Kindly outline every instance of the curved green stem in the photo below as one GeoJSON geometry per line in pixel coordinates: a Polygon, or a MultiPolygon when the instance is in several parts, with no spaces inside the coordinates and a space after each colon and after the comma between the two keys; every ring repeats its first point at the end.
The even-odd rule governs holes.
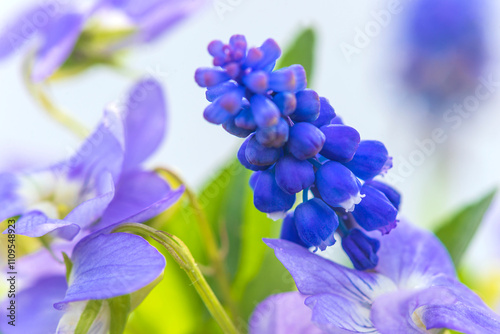
{"type": "Polygon", "coordinates": [[[32,97],[39,103],[50,117],[64,126],[81,138],[84,138],[88,135],[89,131],[78,122],[53,103],[51,99],[48,95],[43,86],[43,83],[36,84],[31,80],[31,76],[33,53],[30,53],[25,59],[23,65],[23,79],[24,83],[32,97]]]}
{"type": "Polygon", "coordinates": [[[166,232],[160,231],[143,224],[133,223],[126,223],[117,227],[113,232],[129,232],[146,237],[150,237],[166,248],[169,253],[185,272],[191,280],[193,285],[210,312],[221,328],[224,333],[235,334],[239,334],[235,326],[205,279],[193,257],[186,245],[177,237],[166,232]]]}
{"type": "Polygon", "coordinates": [[[234,318],[238,313],[236,305],[231,297],[230,284],[227,272],[225,268],[224,261],[220,252],[214,235],[209,222],[202,208],[194,191],[187,187],[180,177],[174,172],[165,168],[156,168],[155,171],[169,176],[180,184],[184,184],[185,188],[185,192],[192,208],[195,214],[202,234],[204,238],[204,243],[209,258],[214,270],[214,275],[216,279],[224,301],[231,311],[234,318]]]}

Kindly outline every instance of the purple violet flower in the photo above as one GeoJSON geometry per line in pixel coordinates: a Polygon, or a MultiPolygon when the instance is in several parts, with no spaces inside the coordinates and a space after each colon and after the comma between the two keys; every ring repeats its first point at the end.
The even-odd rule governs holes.
{"type": "Polygon", "coordinates": [[[163,139],[166,120],[166,106],[161,86],[155,80],[147,79],[136,84],[131,91],[125,104],[116,108],[108,108],[100,124],[97,128],[70,159],[41,170],[0,174],[0,199],[3,204],[0,210],[0,220],[18,216],[15,233],[32,237],[40,237],[49,233],[55,237],[71,240],[83,229],[94,230],[125,221],[144,221],[155,216],[173,204],[183,194],[183,187],[174,190],[160,177],[153,172],[143,171],[139,165],[154,152],[163,139]]]}
{"type": "Polygon", "coordinates": [[[250,333],[300,333],[299,328],[310,328],[314,323],[316,333],[320,329],[325,333],[371,333],[394,334],[428,333],[435,329],[446,328],[468,333],[494,334],[500,332],[500,316],[487,307],[477,295],[458,281],[453,264],[445,248],[433,234],[403,222],[391,234],[380,239],[379,261],[374,271],[358,271],[347,268],[315,254],[300,246],[285,240],[265,240],[268,245],[275,250],[275,254],[293,276],[299,291],[270,297],[256,307],[250,321],[250,333]]]}
{"type": "Polygon", "coordinates": [[[32,80],[36,82],[45,80],[58,70],[73,52],[78,58],[80,63],[101,61],[105,59],[109,62],[115,52],[130,46],[153,41],[180,21],[202,6],[205,0],[193,0],[189,1],[177,0],[93,0],[84,2],[67,2],[62,3],[55,1],[33,6],[22,13],[9,25],[0,32],[0,59],[5,58],[15,52],[32,39],[36,41],[37,48],[32,71],[32,80]]]}

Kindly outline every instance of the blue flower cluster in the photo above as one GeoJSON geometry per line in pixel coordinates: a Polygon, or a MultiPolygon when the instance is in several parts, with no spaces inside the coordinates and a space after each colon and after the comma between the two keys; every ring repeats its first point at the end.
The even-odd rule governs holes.
{"type": "Polygon", "coordinates": [[[320,96],[313,90],[307,88],[306,75],[302,66],[295,65],[277,70],[272,70],[282,51],[273,39],[266,40],[261,47],[248,49],[244,36],[233,35],[228,45],[216,40],[207,46],[215,67],[197,69],[194,80],[202,87],[207,87],[206,98],[212,103],[204,110],[204,117],[211,123],[223,125],[224,129],[235,136],[246,138],[238,152],[238,159],[246,168],[255,171],[250,180],[250,184],[254,190],[254,203],[257,209],[268,214],[273,218],[285,218],[282,229],[282,238],[293,241],[307,247],[324,250],[335,243],[334,233],[338,232],[343,238],[342,245],[358,269],[373,268],[377,262],[378,241],[368,237],[360,230],[388,232],[395,227],[400,199],[398,193],[390,187],[372,179],[392,168],[392,159],[384,145],[378,141],[368,140],[360,141],[360,135],[354,128],[344,125],[326,98],[320,96]],[[294,206],[298,192],[302,192],[303,200],[292,213],[286,214],[294,206]]]}

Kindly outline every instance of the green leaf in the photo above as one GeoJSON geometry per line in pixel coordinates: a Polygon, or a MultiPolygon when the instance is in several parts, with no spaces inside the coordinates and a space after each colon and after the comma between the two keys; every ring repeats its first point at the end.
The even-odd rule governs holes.
{"type": "Polygon", "coordinates": [[[69,279],[72,269],[73,264],[71,260],[68,255],[64,252],[62,252],[63,257],[66,268],[66,279],[69,284],[69,279]]]}
{"type": "Polygon", "coordinates": [[[448,250],[455,265],[458,266],[462,257],[479,226],[496,193],[496,189],[495,189],[476,202],[469,205],[462,209],[444,222],[440,226],[436,233],[448,250]]]}
{"type": "Polygon", "coordinates": [[[290,66],[294,64],[299,64],[303,66],[307,74],[308,86],[310,86],[313,77],[314,65],[314,56],[315,48],[316,34],[313,28],[309,27],[304,29],[298,33],[293,43],[287,48],[278,62],[277,68],[281,68],[290,66]]]}
{"type": "MultiPolygon", "coordinates": [[[[240,303],[240,308],[242,316],[247,320],[258,303],[271,295],[283,292],[297,290],[293,278],[287,270],[276,257],[273,250],[265,245],[263,241],[259,240],[260,245],[264,250],[264,258],[262,264],[259,266],[257,275],[252,279],[243,291],[243,297],[240,303]]],[[[279,236],[281,222],[269,222],[271,225],[271,230],[270,237],[275,238],[279,236]]]]}
{"type": "Polygon", "coordinates": [[[266,254],[268,247],[262,242],[262,238],[270,237],[273,224],[281,226],[281,222],[274,222],[267,218],[266,214],[261,212],[256,209],[253,203],[253,190],[248,186],[242,191],[245,195],[244,200],[244,206],[243,219],[241,223],[241,246],[238,270],[232,286],[232,294],[237,301],[241,301],[247,285],[256,277],[260,270],[266,254]]]}
{"type": "Polygon", "coordinates": [[[116,297],[107,300],[110,310],[110,327],[109,334],[122,334],[126,326],[129,314],[131,310],[131,297],[130,294],[116,297]]]}
{"type": "Polygon", "coordinates": [[[86,305],[84,310],[81,315],[75,330],[75,334],[87,334],[98,314],[100,310],[104,300],[89,300],[86,305]]]}
{"type": "Polygon", "coordinates": [[[249,188],[248,181],[251,172],[247,170],[241,165],[237,159],[231,159],[220,171],[215,177],[208,182],[201,192],[199,198],[200,205],[205,212],[210,223],[213,227],[213,230],[216,235],[222,234],[220,243],[227,248],[226,264],[231,275],[234,276],[238,267],[238,262],[240,258],[241,232],[244,211],[248,200],[245,190],[249,188]]]}

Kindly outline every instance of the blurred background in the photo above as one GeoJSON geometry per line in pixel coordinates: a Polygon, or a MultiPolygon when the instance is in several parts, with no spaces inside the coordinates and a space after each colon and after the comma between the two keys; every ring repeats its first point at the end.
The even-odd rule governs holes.
{"type": "MultiPolygon", "coordinates": [[[[166,86],[169,109],[169,129],[164,145],[147,164],[152,167],[166,165],[177,169],[190,185],[200,188],[236,151],[241,141],[204,120],[201,113],[207,104],[203,90],[192,80],[196,67],[212,65],[205,46],[213,39],[227,40],[235,33],[246,35],[249,45],[258,46],[267,38],[272,37],[285,49],[301,29],[312,26],[317,32],[314,80],[308,84],[328,99],[347,124],[357,128],[363,139],[377,139],[385,143],[394,159],[394,166],[385,179],[403,193],[402,214],[417,224],[431,228],[455,208],[486,193],[500,182],[500,149],[500,70],[499,65],[500,37],[497,30],[500,3],[492,1],[384,1],[362,0],[354,2],[323,0],[306,1],[292,0],[217,0],[207,3],[205,8],[154,43],[131,50],[126,61],[134,73],[146,73],[156,77],[166,86]]],[[[24,165],[43,165],[71,154],[78,145],[78,138],[46,116],[28,94],[21,80],[22,51],[16,56],[0,62],[0,171],[24,165]]],[[[75,78],[52,84],[52,93],[55,100],[90,129],[97,123],[106,104],[121,97],[131,85],[131,78],[98,66],[75,78]]],[[[31,1],[0,1],[0,22],[7,22],[31,1]]]]}

